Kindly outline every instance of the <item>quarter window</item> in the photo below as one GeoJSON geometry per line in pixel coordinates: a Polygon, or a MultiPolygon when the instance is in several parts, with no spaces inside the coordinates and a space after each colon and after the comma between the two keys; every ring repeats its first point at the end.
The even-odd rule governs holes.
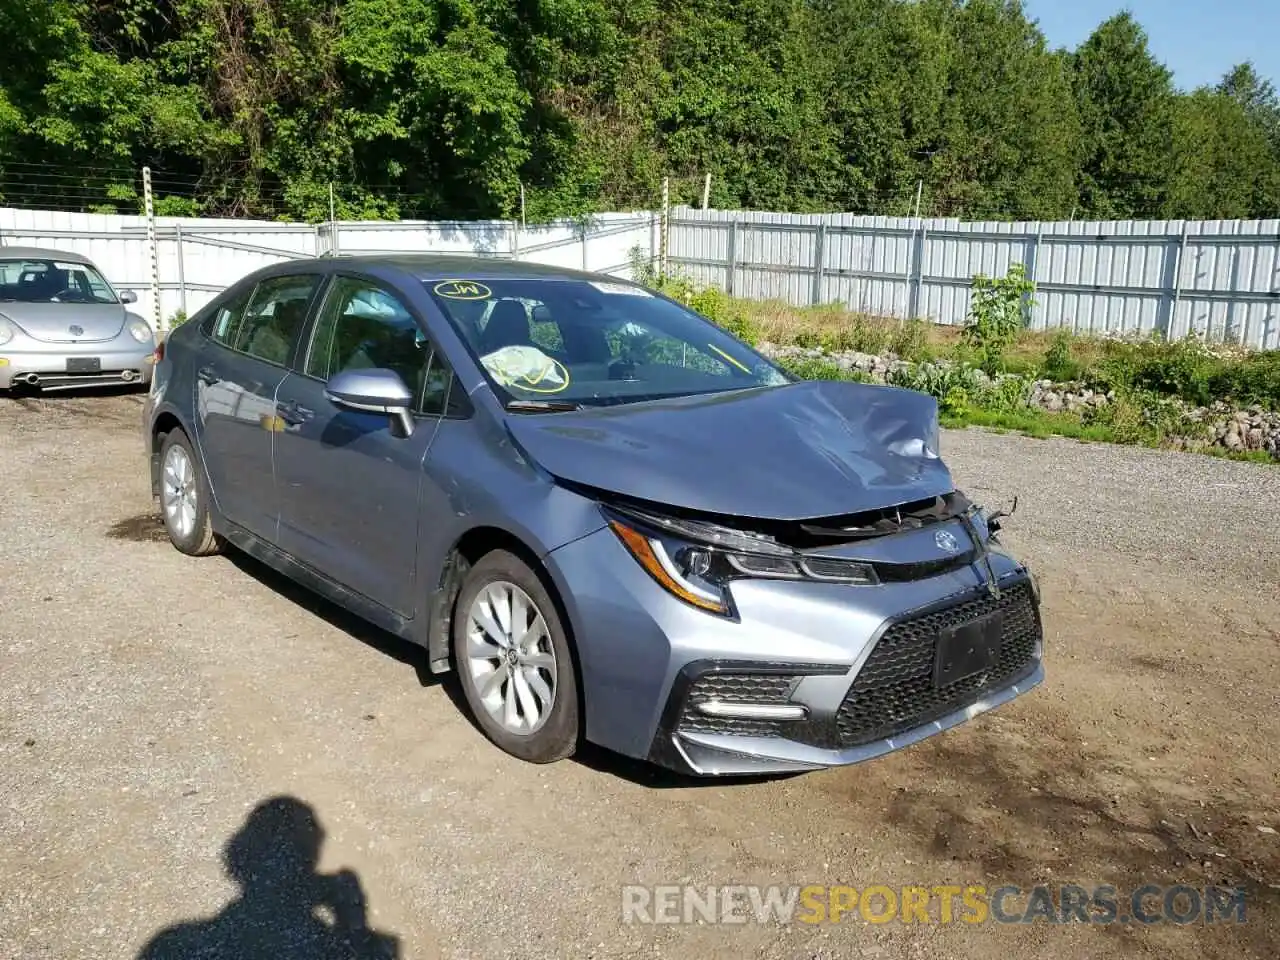
{"type": "Polygon", "coordinates": [[[249,299],[253,292],[253,287],[224,303],[214,315],[210,326],[205,329],[214,341],[228,347],[233,346],[249,299]]]}
{"type": "Polygon", "coordinates": [[[437,416],[454,406],[450,401],[453,374],[444,357],[438,354],[413,317],[397,297],[368,281],[339,276],[333,281],[320,310],[304,369],[307,375],[326,381],[335,374],[347,370],[380,368],[396,371],[415,396],[414,413],[437,416]]]}

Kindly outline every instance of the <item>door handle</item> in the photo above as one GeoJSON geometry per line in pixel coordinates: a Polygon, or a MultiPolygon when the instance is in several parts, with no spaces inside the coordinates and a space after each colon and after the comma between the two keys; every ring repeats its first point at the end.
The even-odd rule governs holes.
{"type": "Polygon", "coordinates": [[[287,424],[297,426],[309,420],[315,415],[312,410],[299,406],[294,400],[277,405],[277,415],[287,424]]]}
{"type": "Polygon", "coordinates": [[[197,373],[197,377],[199,381],[207,385],[213,385],[221,381],[213,367],[205,366],[198,369],[197,373]]]}

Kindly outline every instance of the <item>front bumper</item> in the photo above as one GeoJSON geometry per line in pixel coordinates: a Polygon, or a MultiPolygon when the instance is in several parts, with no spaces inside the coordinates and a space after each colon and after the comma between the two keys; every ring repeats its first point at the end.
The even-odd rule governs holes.
{"type": "Polygon", "coordinates": [[[154,344],[140,343],[127,336],[109,342],[72,345],[41,344],[39,349],[28,349],[12,342],[0,347],[0,391],[22,386],[51,390],[149,384],[152,379],[154,344]],[[97,370],[69,370],[69,360],[97,359],[97,370]]]}
{"type": "Polygon", "coordinates": [[[1043,679],[1043,638],[1038,595],[1029,573],[995,546],[991,555],[1000,597],[994,596],[985,578],[972,566],[917,582],[858,587],[829,584],[750,581],[734,586],[740,619],[733,621],[698,612],[669,596],[603,531],[552,553],[576,630],[583,677],[588,739],[614,750],[699,776],[795,772],[861,762],[907,746],[999,706],[1036,687],[1043,679]],[[937,686],[933,677],[939,633],[995,613],[1002,617],[998,659],[986,669],[937,686]],[[774,715],[743,717],[742,704],[774,715]]]}

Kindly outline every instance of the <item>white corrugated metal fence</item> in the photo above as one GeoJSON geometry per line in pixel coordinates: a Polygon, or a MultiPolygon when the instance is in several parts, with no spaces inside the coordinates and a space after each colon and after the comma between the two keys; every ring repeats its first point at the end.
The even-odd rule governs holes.
{"type": "Polygon", "coordinates": [[[1037,329],[1063,327],[1082,333],[1157,331],[1175,340],[1192,332],[1212,339],[1270,348],[1280,347],[1280,221],[963,222],[955,220],[707,211],[681,208],[670,217],[669,262],[673,270],[748,299],[779,299],[795,305],[838,303],[869,314],[927,318],[946,324],[960,324],[967,316],[972,279],[977,272],[1002,277],[1011,263],[1023,263],[1039,288],[1031,325],[1037,329]]]}
{"type": "MultiPolygon", "coordinates": [[[[905,218],[708,211],[678,208],[668,220],[667,257],[670,269],[748,299],[780,299],[795,305],[837,303],[867,313],[959,324],[966,318],[973,275],[1003,275],[1011,263],[1022,262],[1039,287],[1031,324],[1038,329],[1065,327],[1080,333],[1158,331],[1174,339],[1190,333],[1267,349],[1280,347],[1280,220],[1002,223],[905,218]]],[[[156,218],[160,314],[193,313],[219,291],[255,268],[285,259],[367,252],[457,253],[518,259],[629,276],[633,252],[650,263],[659,248],[659,216],[643,212],[601,214],[589,219],[522,228],[509,221],[449,222],[345,222],[315,225],[235,220],[156,218]]],[[[138,292],[137,314],[153,317],[146,218],[0,208],[0,243],[68,249],[91,257],[116,286],[138,292]]]]}
{"type": "MultiPolygon", "coordinates": [[[[450,222],[343,222],[314,225],[256,221],[156,217],[159,312],[166,319],[181,311],[191,315],[224,288],[257,268],[281,261],[334,254],[401,253],[462,254],[519,259],[629,277],[633,251],[646,261],[652,258],[657,230],[655,214],[646,213],[601,214],[584,221],[566,221],[520,229],[510,221],[450,222]]],[[[116,288],[137,292],[140,301],[131,309],[148,320],[156,315],[146,217],[0,208],[0,257],[5,247],[32,246],[80,253],[92,259],[116,288]]]]}

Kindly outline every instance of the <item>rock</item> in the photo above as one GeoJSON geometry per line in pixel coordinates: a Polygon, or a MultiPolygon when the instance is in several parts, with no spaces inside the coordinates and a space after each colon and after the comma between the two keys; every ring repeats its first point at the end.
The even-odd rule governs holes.
{"type": "Polygon", "coordinates": [[[1062,410],[1063,406],[1063,400],[1061,394],[1051,391],[1046,393],[1043,399],[1043,405],[1045,409],[1051,412],[1057,412],[1062,410]]]}

